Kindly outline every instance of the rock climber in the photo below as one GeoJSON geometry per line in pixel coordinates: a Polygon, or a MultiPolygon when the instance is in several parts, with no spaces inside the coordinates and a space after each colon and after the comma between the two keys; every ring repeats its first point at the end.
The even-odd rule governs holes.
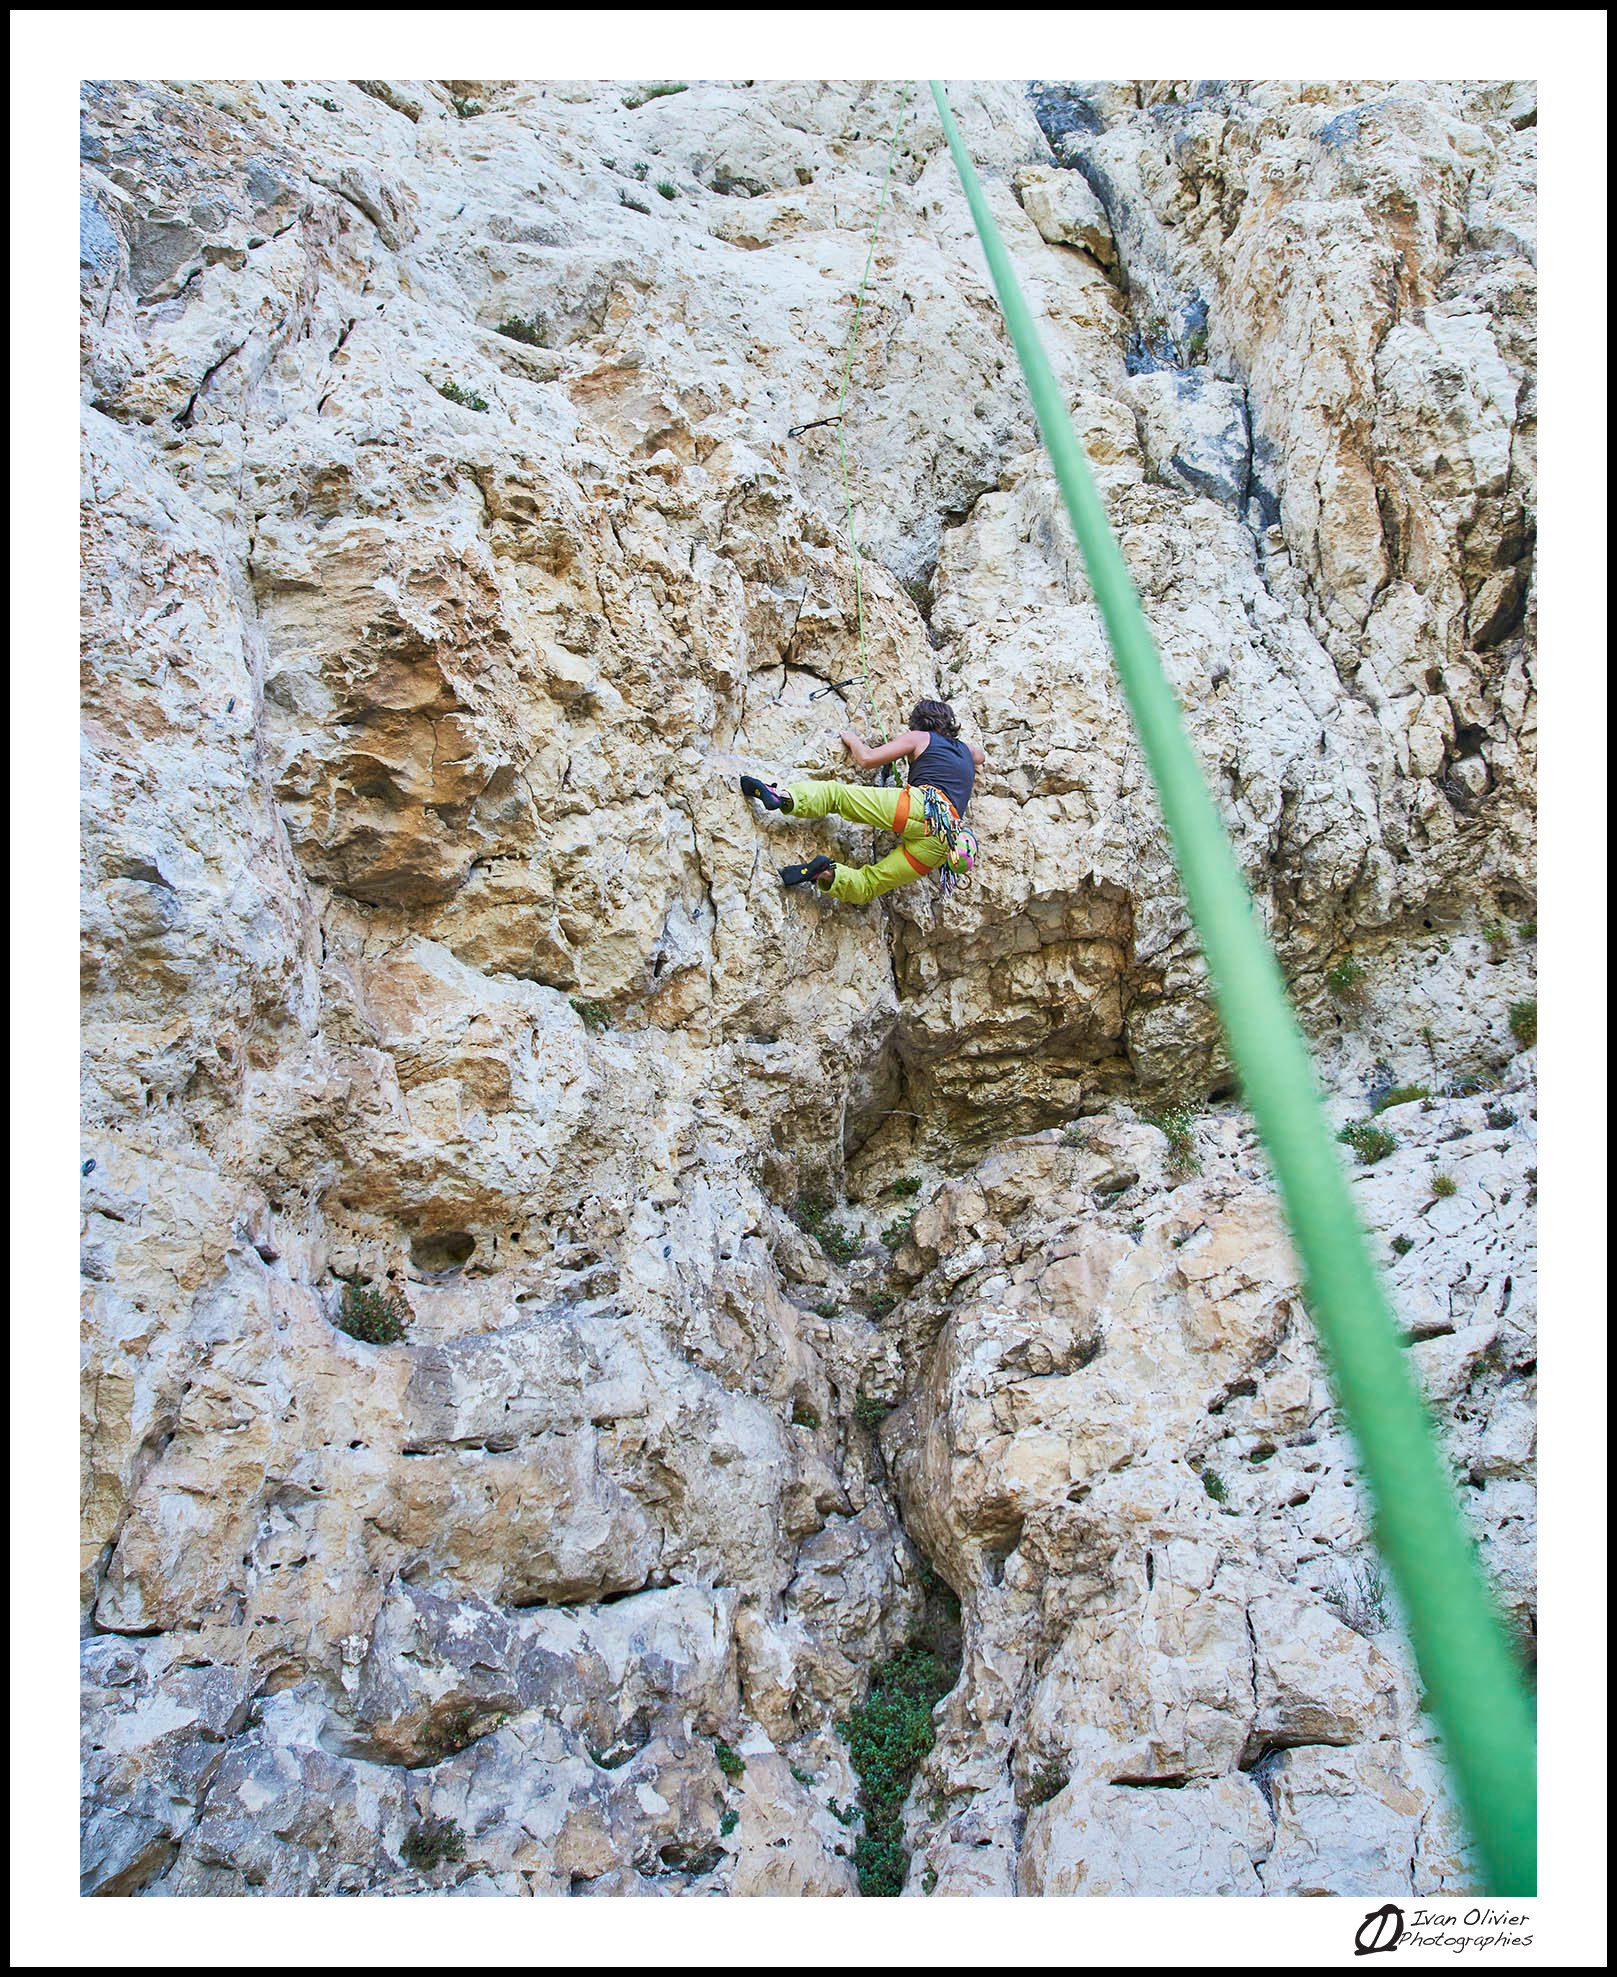
{"type": "Polygon", "coordinates": [[[948,703],[923,699],[913,707],[908,728],[890,741],[871,748],[852,730],[841,731],[840,741],[859,769],[868,771],[906,758],[912,765],[909,786],[891,788],[800,780],[781,791],[749,775],[739,779],[743,794],[769,810],[813,820],[833,813],[848,820],[896,833],[900,843],[878,863],[850,868],[823,855],[781,869],[782,882],[790,888],[812,883],[833,899],[858,906],[943,866],[944,891],[966,878],[977,854],[976,836],[962,825],[977,771],[986,763],[982,749],[960,740],[956,716],[948,703]]]}

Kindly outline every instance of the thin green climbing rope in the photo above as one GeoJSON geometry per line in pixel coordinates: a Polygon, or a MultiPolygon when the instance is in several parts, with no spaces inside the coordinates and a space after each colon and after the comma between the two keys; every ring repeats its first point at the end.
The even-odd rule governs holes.
{"type": "Polygon", "coordinates": [[[876,211],[870,233],[866,260],[858,293],[846,351],[836,420],[841,476],[845,500],[847,525],[854,566],[858,644],[864,686],[872,719],[885,742],[889,737],[876,706],[869,670],[863,612],[861,562],[854,517],[854,510],[845,434],[845,413],[862,312],[902,125],[909,105],[910,87],[906,85],[894,125],[876,211]]]}
{"type": "Polygon", "coordinates": [[[1211,977],[1232,1060],[1271,1163],[1305,1279],[1305,1293],[1373,1499],[1375,1541],[1391,1569],[1448,1764],[1494,1896],[1536,1892],[1536,1774],[1532,1709],[1460,1512],[1431,1420],[1417,1389],[1330,1134],[1308,1050],[1196,757],[1061,392],[940,83],[931,90],[1090,579],[1211,977]]]}

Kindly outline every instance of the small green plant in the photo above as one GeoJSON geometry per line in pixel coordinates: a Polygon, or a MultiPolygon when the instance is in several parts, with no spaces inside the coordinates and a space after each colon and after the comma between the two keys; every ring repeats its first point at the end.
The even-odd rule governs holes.
{"type": "Polygon", "coordinates": [[[1485,1111],[1485,1123],[1490,1130],[1502,1131],[1517,1123],[1517,1114],[1507,1106],[1489,1106],[1485,1111]]]}
{"type": "Polygon", "coordinates": [[[867,1295],[866,1302],[872,1316],[879,1318],[884,1317],[895,1308],[899,1300],[895,1294],[883,1291],[875,1291],[867,1295]]]}
{"type": "Polygon", "coordinates": [[[806,1402],[799,1401],[794,1403],[791,1418],[793,1425],[806,1427],[811,1430],[818,1430],[821,1424],[820,1415],[806,1402]]]}
{"type": "Polygon", "coordinates": [[[571,1004],[587,1029],[593,1032],[602,1030],[610,1026],[612,1019],[612,1010],[608,1002],[571,999],[571,1004]]]}
{"type": "Polygon", "coordinates": [[[1325,979],[1326,985],[1331,994],[1339,998],[1348,998],[1360,992],[1366,979],[1366,972],[1362,964],[1351,956],[1338,962],[1326,971],[1325,979]]]}
{"type": "Polygon", "coordinates": [[[546,347],[544,334],[535,322],[514,318],[509,318],[497,325],[497,334],[531,347],[542,348],[546,347]]]}
{"type": "Polygon", "coordinates": [[[405,1838],[401,1850],[401,1856],[405,1865],[422,1871],[428,1871],[446,1862],[459,1862],[465,1859],[465,1835],[457,1822],[447,1817],[429,1816],[415,1824],[405,1838]]]}
{"type": "Polygon", "coordinates": [[[815,1782],[814,1775],[793,1764],[791,1768],[791,1775],[800,1784],[807,1788],[813,1786],[815,1782]]]}
{"type": "Polygon", "coordinates": [[[858,1819],[860,1815],[857,1806],[845,1807],[832,1797],[828,1802],[828,1809],[844,1828],[851,1827],[858,1819]]]}
{"type": "Polygon", "coordinates": [[[1160,1130],[1167,1137],[1169,1148],[1169,1168],[1171,1175],[1182,1176],[1198,1171],[1200,1164],[1195,1152],[1192,1130],[1194,1116],[1188,1108],[1174,1108],[1141,1114],[1145,1121],[1160,1130]]]}
{"type": "Polygon", "coordinates": [[[1493,921],[1483,925],[1480,931],[1482,937],[1489,945],[1492,960],[1498,962],[1504,959],[1511,946],[1511,938],[1509,929],[1499,921],[1493,921]]]}
{"type": "Polygon", "coordinates": [[[488,402],[475,392],[468,392],[463,389],[452,379],[436,386],[440,395],[451,402],[476,412],[487,412],[489,408],[488,402]]]}
{"type": "Polygon", "coordinates": [[[715,1759],[723,1775],[732,1781],[739,1778],[745,1771],[745,1763],[743,1758],[723,1740],[714,1739],[715,1759]]]}
{"type": "Polygon", "coordinates": [[[719,1823],[719,1832],[722,1837],[728,1837],[734,1830],[739,1820],[739,1812],[734,1808],[726,1808],[721,1815],[719,1823]]]}
{"type": "Polygon", "coordinates": [[[887,1404],[865,1395],[859,1395],[852,1412],[854,1421],[860,1426],[872,1429],[879,1427],[891,1410],[887,1404]]]}
{"type": "Polygon", "coordinates": [[[677,196],[677,190],[673,182],[667,179],[661,179],[656,186],[657,192],[666,200],[673,201],[677,196]]]}
{"type": "Polygon", "coordinates": [[[467,99],[451,95],[451,103],[457,116],[462,119],[472,118],[484,114],[487,107],[473,99],[467,99]]]}
{"type": "Polygon", "coordinates": [[[1186,355],[1191,364],[1199,363],[1205,358],[1209,343],[1208,330],[1204,327],[1199,327],[1190,334],[1186,342],[1186,355]]]}
{"type": "Polygon", "coordinates": [[[318,106],[331,113],[340,113],[340,107],[336,102],[328,97],[314,99],[318,106]]]}
{"type": "Polygon", "coordinates": [[[901,1891],[908,1862],[902,1834],[902,1808],[916,1771],[933,1746],[934,1736],[931,1711],[954,1684],[957,1672],[941,1657],[925,1647],[908,1646],[876,1669],[866,1702],[841,1726],[854,1766],[860,1777],[866,1829],[857,1846],[855,1863],[862,1896],[897,1896],[901,1891]]]}
{"type": "Polygon", "coordinates": [[[906,1176],[895,1180],[891,1190],[894,1195],[904,1198],[912,1197],[917,1194],[923,1184],[922,1177],[916,1176],[906,1176]]]}
{"type": "Polygon", "coordinates": [[[1228,1490],[1220,1477],[1212,1471],[1204,1471],[1201,1478],[1205,1494],[1217,1504],[1222,1505],[1228,1502],[1228,1490]]]}
{"type": "Polygon", "coordinates": [[[1400,1233],[1391,1239],[1390,1247],[1397,1256],[1402,1257],[1410,1253],[1414,1246],[1413,1239],[1406,1234],[1400,1233]]]}
{"type": "Polygon", "coordinates": [[[844,1265],[858,1255],[863,1247],[862,1240],[856,1235],[835,1224],[826,1224],[818,1231],[818,1240],[823,1253],[835,1264],[844,1265]]]}
{"type": "Polygon", "coordinates": [[[1524,1049],[1536,1046],[1536,999],[1520,1001],[1511,1004],[1508,1013],[1509,1026],[1519,1046],[1524,1049]]]}
{"type": "Polygon", "coordinates": [[[1453,1176],[1445,1173],[1440,1173],[1432,1177],[1431,1186],[1434,1197],[1441,1199],[1453,1197],[1457,1191],[1457,1183],[1453,1176]]]}
{"type": "Polygon", "coordinates": [[[391,1344],[404,1339],[412,1313],[401,1291],[391,1288],[386,1290],[349,1283],[345,1286],[340,1299],[336,1322],[339,1329],[359,1341],[374,1344],[391,1344]]]}
{"type": "MultiPolygon", "coordinates": [[[[823,1197],[800,1194],[789,1212],[798,1227],[817,1240],[823,1253],[834,1263],[845,1264],[858,1254],[862,1246],[860,1239],[828,1220],[833,1205],[823,1197]]],[[[821,1312],[823,1316],[832,1316],[834,1312],[821,1312]]]]}
{"type": "Polygon", "coordinates": [[[1088,1144],[1087,1128],[1082,1120],[1071,1121],[1063,1130],[1062,1137],[1064,1144],[1076,1151],[1084,1151],[1088,1144]]]}
{"type": "Polygon", "coordinates": [[[1522,922],[1518,930],[1519,937],[1524,944],[1529,944],[1536,941],[1536,920],[1522,922]]]}
{"type": "Polygon", "coordinates": [[[1388,1625],[1387,1588],[1380,1562],[1372,1558],[1354,1563],[1343,1582],[1326,1594],[1326,1602],[1346,1625],[1362,1635],[1369,1636],[1388,1625]]]}
{"type": "Polygon", "coordinates": [[[939,1879],[936,1870],[929,1866],[923,1872],[921,1884],[924,1895],[931,1896],[935,1891],[939,1879]]]}
{"type": "Polygon", "coordinates": [[[821,1318],[828,1321],[836,1317],[839,1310],[838,1304],[832,1300],[826,1300],[815,1306],[816,1314],[821,1318]]]}
{"type": "Polygon", "coordinates": [[[1337,1135],[1338,1140],[1352,1149],[1361,1165],[1372,1165],[1385,1158],[1396,1149],[1398,1143],[1392,1132],[1371,1125],[1368,1121],[1358,1121],[1343,1127],[1337,1135]]]}
{"type": "Polygon", "coordinates": [[[1387,1109],[1418,1100],[1430,1100],[1430,1092],[1426,1086],[1417,1084],[1396,1087],[1379,1098],[1373,1106],[1373,1114],[1378,1115],[1387,1109]]]}
{"type": "Polygon", "coordinates": [[[637,94],[623,98],[624,107],[634,109],[642,106],[647,102],[687,90],[690,85],[684,82],[659,82],[648,85],[637,94]]]}
{"type": "Polygon", "coordinates": [[[1022,1804],[1030,1809],[1047,1803],[1058,1795],[1065,1787],[1068,1781],[1066,1773],[1056,1761],[1049,1761],[1030,1777],[1022,1796],[1022,1804]]]}
{"type": "Polygon", "coordinates": [[[891,1252],[895,1252],[908,1241],[915,1218],[915,1212],[911,1211],[908,1215],[899,1215],[881,1231],[880,1239],[885,1247],[891,1252]]]}

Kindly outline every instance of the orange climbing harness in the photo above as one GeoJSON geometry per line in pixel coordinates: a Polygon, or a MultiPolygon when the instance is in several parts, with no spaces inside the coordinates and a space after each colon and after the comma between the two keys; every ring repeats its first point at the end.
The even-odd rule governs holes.
{"type": "MultiPolygon", "coordinates": [[[[907,785],[901,790],[895,810],[892,828],[895,835],[901,840],[908,824],[913,791],[912,785],[907,785]]],[[[900,842],[900,847],[904,856],[917,875],[925,876],[929,869],[920,861],[900,842]]]]}
{"type": "MultiPolygon", "coordinates": [[[[924,805],[928,795],[936,798],[947,810],[957,830],[959,826],[959,813],[947,795],[935,786],[908,784],[901,791],[894,814],[893,831],[901,840],[909,820],[912,798],[918,789],[921,793],[924,805]]],[[[918,876],[926,876],[936,868],[923,864],[901,843],[899,849],[918,876]]],[[[948,842],[947,833],[933,829],[931,834],[943,837],[948,842]]]]}

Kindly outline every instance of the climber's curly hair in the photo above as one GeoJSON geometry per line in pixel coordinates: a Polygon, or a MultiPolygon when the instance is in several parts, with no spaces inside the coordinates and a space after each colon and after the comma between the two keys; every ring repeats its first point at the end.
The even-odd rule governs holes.
{"type": "Polygon", "coordinates": [[[915,704],[909,719],[909,728],[938,734],[951,739],[958,739],[958,722],[950,704],[923,698],[915,704]]]}

